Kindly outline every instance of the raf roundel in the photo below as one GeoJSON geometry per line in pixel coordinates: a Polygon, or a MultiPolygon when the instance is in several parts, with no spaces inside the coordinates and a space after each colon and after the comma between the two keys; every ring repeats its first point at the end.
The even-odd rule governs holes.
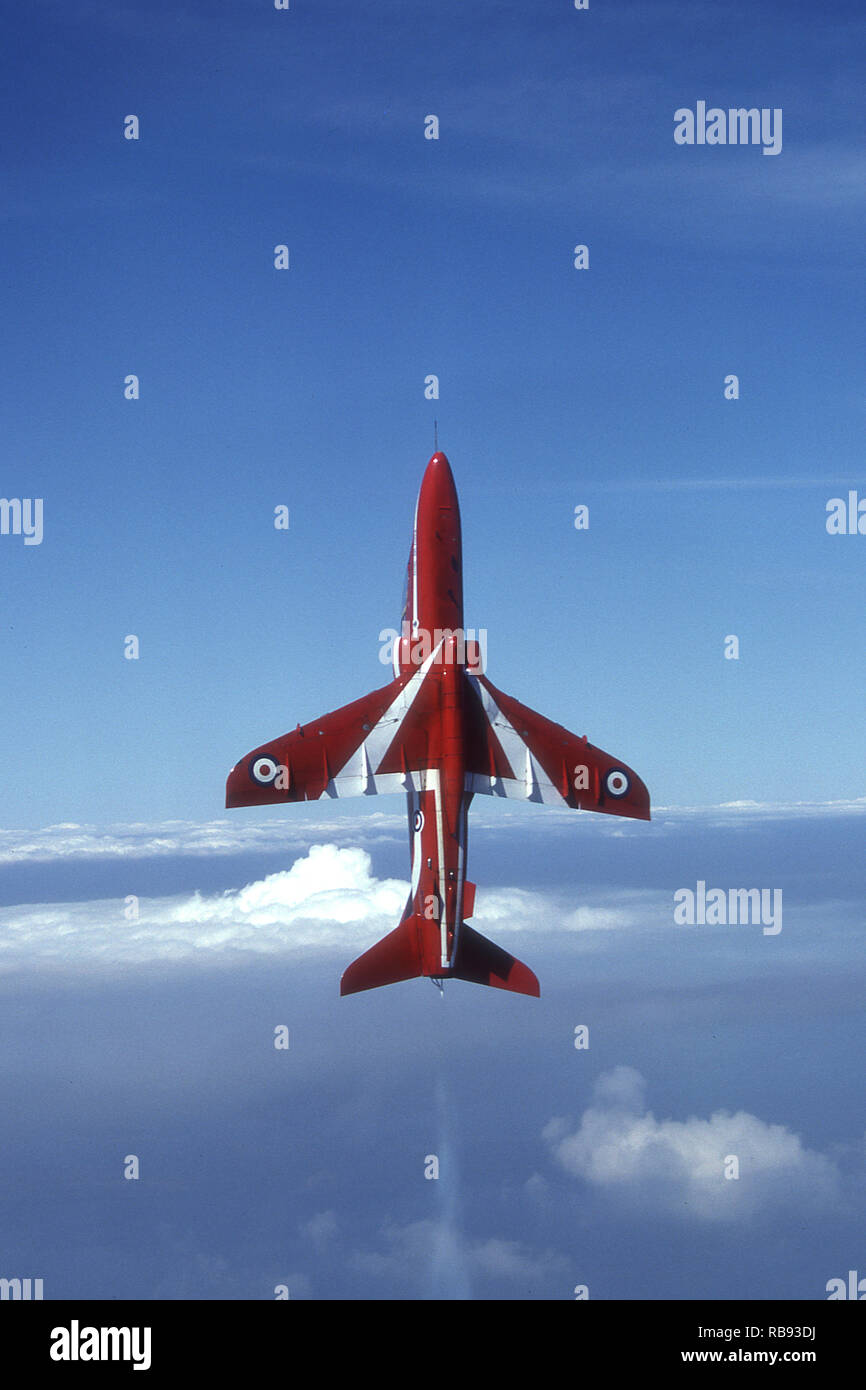
{"type": "Polygon", "coordinates": [[[260,757],[251,764],[250,773],[253,780],[262,785],[268,785],[274,782],[280,767],[271,757],[260,757]]]}
{"type": "Polygon", "coordinates": [[[422,829],[424,824],[424,818],[423,813],[420,809],[415,811],[413,823],[415,832],[419,834],[422,829]]]}
{"type": "Polygon", "coordinates": [[[609,771],[605,778],[605,786],[608,793],[614,797],[622,797],[628,792],[630,784],[628,776],[622,769],[614,768],[609,771]]]}

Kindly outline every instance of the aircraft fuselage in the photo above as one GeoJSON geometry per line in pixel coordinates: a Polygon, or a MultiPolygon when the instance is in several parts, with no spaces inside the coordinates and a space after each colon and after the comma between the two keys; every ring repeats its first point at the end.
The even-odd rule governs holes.
{"type": "Polygon", "coordinates": [[[649,819],[649,794],[638,776],[622,763],[494,687],[482,667],[482,644],[464,632],[461,521],[455,485],[446,455],[436,451],[426,466],[415,513],[400,634],[393,648],[394,680],[384,687],[252,751],[233,768],[227,782],[226,805],[239,806],[403,791],[407,796],[411,857],[411,891],[399,926],[350,965],[342,976],[341,993],[348,994],[425,975],[438,982],[453,977],[537,997],[539,984],[531,970],[467,924],[474,911],[475,886],[466,879],[468,810],[474,795],[483,794],[649,819]]]}

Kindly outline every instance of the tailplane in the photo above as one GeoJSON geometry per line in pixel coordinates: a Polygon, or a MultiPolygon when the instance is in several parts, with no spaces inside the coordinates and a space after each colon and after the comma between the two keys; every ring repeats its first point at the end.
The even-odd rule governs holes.
{"type": "Polygon", "coordinates": [[[448,973],[451,977],[536,997],[540,997],[540,987],[535,974],[524,964],[495,944],[464,922],[460,931],[457,958],[454,968],[448,973]]]}
{"type": "Polygon", "coordinates": [[[436,983],[457,979],[536,997],[541,996],[538,980],[528,967],[464,922],[460,930],[457,957],[453,968],[432,971],[428,960],[426,969],[422,947],[422,931],[430,929],[430,922],[416,915],[409,915],[395,929],[358,958],[345,971],[341,980],[341,995],[346,995],[430,974],[436,983]]]}
{"type": "Polygon", "coordinates": [[[343,973],[340,990],[342,996],[421,976],[424,972],[419,931],[420,923],[418,918],[413,915],[404,919],[400,925],[358,958],[343,973]]]}

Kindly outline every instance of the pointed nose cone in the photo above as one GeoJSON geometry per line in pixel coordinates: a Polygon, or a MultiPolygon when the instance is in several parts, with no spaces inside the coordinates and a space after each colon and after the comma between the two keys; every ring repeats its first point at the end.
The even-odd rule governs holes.
{"type": "Polygon", "coordinates": [[[446,454],[437,450],[429,460],[422,481],[417,501],[409,569],[410,596],[407,611],[412,622],[431,635],[438,629],[462,629],[463,615],[462,584],[462,549],[459,505],[454,481],[446,454]]]}
{"type": "Polygon", "coordinates": [[[427,471],[447,471],[449,475],[451,472],[449,461],[443,451],[437,451],[432,456],[427,465],[427,471]]]}
{"type": "Polygon", "coordinates": [[[419,500],[424,499],[430,507],[449,509],[458,507],[456,489],[448,458],[443,452],[437,451],[431,457],[426,468],[422,481],[419,500]]]}

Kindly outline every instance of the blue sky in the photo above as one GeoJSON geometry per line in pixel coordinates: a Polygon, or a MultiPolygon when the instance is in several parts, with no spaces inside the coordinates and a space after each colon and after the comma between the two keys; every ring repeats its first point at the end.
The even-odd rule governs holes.
{"type": "MultiPolygon", "coordinates": [[[[410,984],[349,1006],[333,997],[362,920],[374,937],[396,921],[381,883],[406,877],[400,802],[224,814],[224,776],[246,750],[384,683],[378,632],[397,623],[414,502],[437,422],[462,501],[466,624],[487,629],[488,673],[498,686],[622,758],[641,774],[661,815],[618,836],[592,822],[480,814],[479,920],[498,892],[523,931],[542,923],[549,980],[568,973],[572,931],[593,942],[594,1006],[622,1022],[579,1079],[541,1085],[548,1045],[578,1007],[564,982],[534,1016],[471,991],[448,1036],[456,1057],[489,1022],[495,1096],[525,1041],[532,1058],[514,1086],[539,1094],[507,1173],[449,1199],[497,1196],[489,1224],[403,1199],[351,1210],[351,1157],[371,1131],[350,1106],[340,1174],[286,1217],[300,1295],[357,1297],[376,1268],[393,1297],[419,1248],[450,1252],[469,1293],[558,1296],[576,1266],[555,1238],[565,1208],[586,1199],[598,1258],[625,1217],[574,1138],[616,1094],[626,1115],[706,1125],[721,1106],[803,1137],[786,1170],[815,1195],[812,1233],[846,1219],[862,1135],[851,1120],[863,1024],[838,1025],[838,991],[858,975],[863,786],[864,537],[826,534],[827,500],[866,488],[863,464],[862,49],[866,20],[859,5],[603,3],[344,3],[79,3],[33,0],[5,25],[1,318],[4,326],[2,497],[44,499],[42,544],[0,534],[0,754],[4,771],[0,869],[5,968],[26,1023],[59,1007],[65,1054],[88,1086],[107,1055],[80,1031],[81,1013],[94,1011],[115,1055],[131,1007],[144,1071],[159,1064],[150,1019],[162,1010],[175,1041],[174,1081],[152,1085],[146,1129],[178,1144],[186,1086],[217,1063],[206,1032],[190,1045],[184,1010],[232,1012],[231,974],[193,968],[223,942],[240,953],[238,1027],[271,1022],[258,1000],[268,952],[309,1036],[331,1040],[291,1091],[310,1128],[316,1090],[349,1107],[354,1050],[377,1058],[370,1115],[385,1116],[414,1083],[382,1039],[399,1039],[421,1010],[423,1043],[439,1049],[441,1004],[410,984]],[[694,954],[670,969],[671,894],[713,876],[719,884],[783,885],[791,916],[778,940],[696,927],[694,954]],[[325,928],[330,858],[299,887],[276,881],[277,908],[258,949],[254,905],[213,905],[328,846],[369,850],[339,889],[361,914],[325,928]],[[698,103],[782,109],[783,149],[675,145],[673,112],[698,103]],[[153,900],[138,955],[111,928],[126,893],[153,900]],[[639,961],[648,987],[641,1017],[663,1019],[648,1063],[638,1026],[623,1019],[639,961]],[[505,1193],[536,1176],[551,1204],[507,1221],[505,1193]],[[713,1008],[728,1041],[718,1055],[693,1042],[713,1008]],[[798,1014],[807,992],[818,1053],[804,1063],[798,1014]],[[590,919],[556,927],[582,904],[612,914],[621,936],[590,919]],[[540,1137],[556,1115],[571,1115],[572,1130],[540,1137]],[[140,376],[140,400],[123,399],[126,374],[140,376]],[[574,245],[589,246],[589,270],[573,268],[574,245]],[[589,530],[573,528],[576,504],[590,506],[589,530]],[[271,524],[277,504],[291,509],[288,532],[271,524]],[[138,635],[140,660],[124,660],[125,635],[138,635]],[[122,138],[127,114],[140,117],[140,139],[122,138]],[[290,246],[290,269],[273,269],[279,243],[290,246]],[[724,400],[727,374],[738,374],[740,399],[724,400]],[[723,658],[727,635],[739,636],[740,660],[723,658]],[[429,113],[439,116],[439,140],[423,138],[429,113]]],[[[167,1248],[129,1274],[128,1296],[194,1296],[199,1256],[207,1296],[256,1297],[263,1250],[238,1251],[227,1201],[225,1238],[209,1249],[179,1196],[167,1248]]],[[[473,1172],[505,1123],[494,1101],[476,1117],[457,1063],[437,1075],[418,1042],[417,1143],[443,1105],[456,1126],[450,1142],[473,1172]]],[[[826,1258],[767,1259],[741,1297],[804,1297],[850,1257],[827,1237],[826,1258]]],[[[283,1082],[258,1078],[244,1100],[248,1055],[240,1045],[227,1110],[212,1092],[208,1125],[253,1116],[263,1143],[283,1082]]],[[[31,1074],[18,1175],[44,1142],[62,1079],[49,1049],[31,1074]]],[[[604,1296],[653,1297],[651,1229],[632,1255],[612,1258],[604,1296]]],[[[635,1172],[627,1181],[665,1224],[684,1189],[635,1172]]],[[[672,1235],[672,1268],[699,1256],[701,1221],[672,1235]]],[[[113,1149],[96,1101],[80,1162],[113,1149]]],[[[768,1186],[755,1199],[783,1246],[789,1220],[768,1186]]],[[[724,1289],[736,1259],[734,1240],[697,1288],[724,1289]]],[[[214,1180],[243,1187],[248,1157],[234,1151],[214,1180]]],[[[95,1251],[88,1288],[112,1282],[114,1264],[95,1251]]],[[[686,1273],[664,1285],[677,1298],[694,1286],[686,1273]]],[[[112,1071],[100,1096],[120,1096],[125,1082],[112,1071]]]]}
{"type": "Polygon", "coordinates": [[[855,795],[862,765],[863,538],[826,535],[826,500],[866,485],[862,468],[862,167],[857,7],[835,7],[836,20],[776,6],[601,6],[581,14],[563,4],[406,6],[116,5],[35,4],[10,20],[5,217],[4,496],[44,497],[43,545],[4,536],[4,759],[14,791],[2,810],[7,826],[99,817],[209,816],[220,806],[224,774],[245,749],[381,683],[377,633],[396,622],[413,508],[436,417],[461,492],[468,624],[488,629],[489,670],[496,683],[633,763],[663,805],[855,795]],[[784,109],[784,150],[768,159],[756,147],[676,147],[673,110],[701,99],[784,109]],[[273,506],[290,507],[290,531],[273,531],[273,506]],[[273,270],[275,244],[290,245],[290,270],[273,270]],[[590,505],[590,530],[574,531],[574,505],[590,505]],[[139,635],[141,660],[123,660],[125,634],[139,635]],[[440,140],[423,139],[424,115],[439,114],[440,140]],[[572,268],[575,244],[590,246],[590,270],[572,268]],[[127,113],[141,120],[138,142],[121,138],[127,113]],[[140,375],[141,399],[123,399],[127,373],[140,375]],[[740,636],[739,662],[722,657],[727,634],[740,636]],[[727,373],[740,376],[740,400],[722,396],[727,373]],[[423,399],[427,374],[440,376],[440,400],[423,399]],[[32,775],[34,751],[54,775],[32,775]]]}

